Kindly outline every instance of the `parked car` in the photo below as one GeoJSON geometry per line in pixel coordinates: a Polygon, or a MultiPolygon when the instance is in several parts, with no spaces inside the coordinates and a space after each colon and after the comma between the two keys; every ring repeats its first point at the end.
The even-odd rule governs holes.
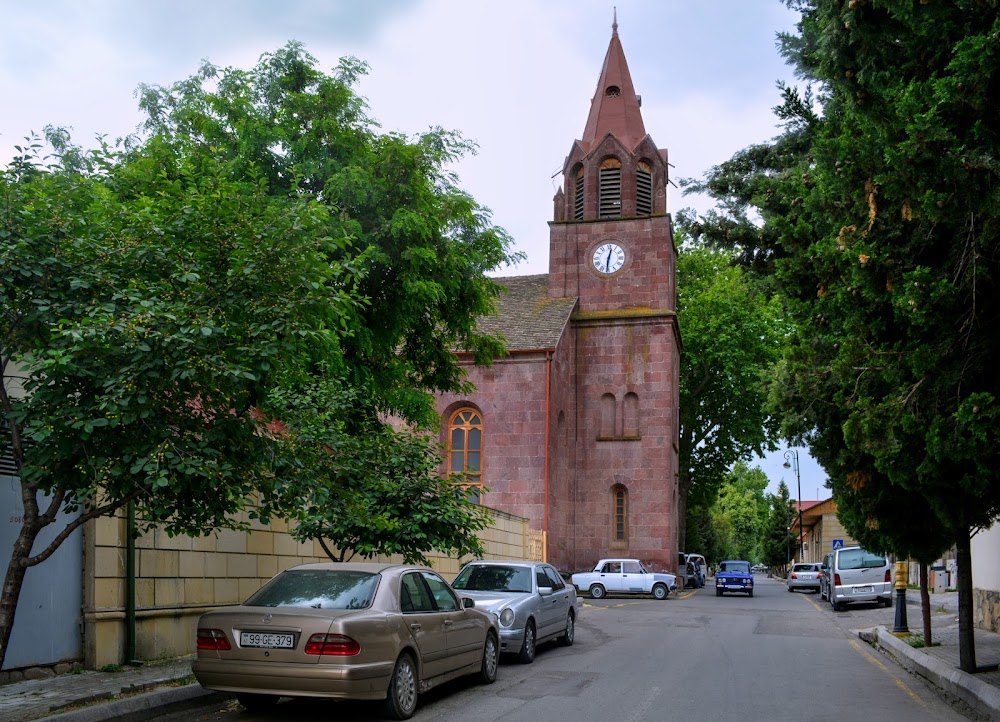
{"type": "Polygon", "coordinates": [[[821,563],[797,563],[792,566],[785,584],[790,593],[798,589],[806,589],[818,592],[820,591],[821,579],[823,575],[821,563]]]}
{"type": "Polygon", "coordinates": [[[434,570],[419,566],[364,563],[324,563],[300,565],[279,573],[241,605],[204,614],[197,625],[197,656],[191,669],[200,684],[208,689],[232,692],[249,711],[271,708],[281,696],[384,700],[390,717],[407,720],[416,710],[418,694],[456,677],[474,674],[486,685],[496,680],[499,654],[499,626],[495,615],[476,608],[473,599],[461,599],[434,570]]]}
{"type": "Polygon", "coordinates": [[[578,591],[587,591],[592,598],[599,599],[610,593],[651,593],[656,599],[665,600],[670,592],[676,589],[676,575],[648,571],[638,559],[601,559],[592,572],[572,574],[571,581],[578,591]]]}
{"type": "Polygon", "coordinates": [[[848,603],[865,602],[875,602],[891,608],[893,591],[892,574],[892,567],[885,555],[870,552],[858,546],[837,549],[825,557],[824,577],[826,582],[821,588],[821,595],[825,592],[825,597],[831,604],[835,611],[842,611],[848,603]]]}
{"type": "Polygon", "coordinates": [[[500,626],[500,652],[514,653],[522,663],[530,663],[535,659],[537,645],[553,639],[563,646],[572,646],[575,635],[575,624],[578,613],[576,589],[567,583],[552,566],[541,562],[493,561],[476,561],[468,563],[459,573],[451,586],[464,596],[475,600],[476,608],[491,612],[498,617],[500,626]]]}
{"type": "Polygon", "coordinates": [[[740,592],[747,593],[749,597],[753,597],[754,581],[749,562],[744,560],[727,560],[719,563],[715,576],[716,582],[716,596],[721,596],[726,592],[740,592]]]}
{"type": "Polygon", "coordinates": [[[684,586],[694,588],[704,587],[705,581],[705,575],[707,571],[707,563],[704,556],[700,554],[679,552],[679,574],[684,577],[684,586]]]}

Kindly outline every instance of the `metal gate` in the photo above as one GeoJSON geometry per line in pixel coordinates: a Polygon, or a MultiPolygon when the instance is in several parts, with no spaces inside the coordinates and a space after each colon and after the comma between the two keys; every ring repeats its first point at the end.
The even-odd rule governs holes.
{"type": "MultiPolygon", "coordinates": [[[[42,563],[27,570],[19,599],[3,670],[55,664],[59,662],[82,659],[83,539],[82,529],[67,538],[54,554],[42,563]]],[[[10,476],[10,469],[0,469],[0,565],[6,569],[14,543],[20,530],[23,508],[18,477],[10,476]]],[[[56,522],[42,531],[35,543],[34,552],[43,549],[73,517],[60,513],[56,522]]]]}

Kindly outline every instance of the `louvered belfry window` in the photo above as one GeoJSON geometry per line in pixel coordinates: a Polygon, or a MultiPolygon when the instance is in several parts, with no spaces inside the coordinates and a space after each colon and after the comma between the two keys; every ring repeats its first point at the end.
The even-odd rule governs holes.
{"type": "Polygon", "coordinates": [[[575,190],[573,216],[573,220],[583,220],[584,216],[584,172],[582,167],[577,173],[575,180],[575,190]]]}
{"type": "Polygon", "coordinates": [[[621,217],[622,196],[621,177],[621,163],[615,159],[607,159],[601,163],[599,178],[599,218],[616,218],[621,217]]]}
{"type": "Polygon", "coordinates": [[[636,182],[636,216],[647,216],[652,214],[652,177],[651,168],[646,162],[639,162],[637,171],[636,182]]]}

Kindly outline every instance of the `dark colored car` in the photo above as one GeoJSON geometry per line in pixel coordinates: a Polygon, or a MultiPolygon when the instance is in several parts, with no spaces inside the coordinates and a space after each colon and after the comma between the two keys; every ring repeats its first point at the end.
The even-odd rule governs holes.
{"type": "Polygon", "coordinates": [[[724,592],[739,592],[746,593],[749,597],[753,597],[754,581],[749,562],[744,560],[726,560],[719,563],[716,573],[716,596],[722,596],[724,592]]]}

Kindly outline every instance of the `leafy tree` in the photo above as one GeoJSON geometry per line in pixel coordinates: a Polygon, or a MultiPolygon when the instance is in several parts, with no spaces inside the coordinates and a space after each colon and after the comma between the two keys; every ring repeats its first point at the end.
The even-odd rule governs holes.
{"type": "Polygon", "coordinates": [[[216,528],[238,526],[229,515],[242,509],[247,496],[270,478],[270,441],[261,433],[257,410],[283,378],[305,375],[315,360],[338,354],[342,324],[361,302],[343,265],[330,260],[348,241],[328,234],[328,208],[306,197],[272,197],[255,184],[232,179],[228,161],[179,155],[169,178],[136,166],[123,169],[107,148],[86,155],[75,151],[45,167],[35,156],[37,142],[0,175],[0,361],[5,379],[0,391],[6,433],[0,439],[0,453],[11,454],[21,485],[23,523],[9,560],[0,601],[0,662],[5,654],[26,569],[46,560],[66,537],[91,518],[112,514],[132,500],[145,524],[160,524],[170,533],[198,534],[216,528]],[[40,530],[56,522],[59,509],[78,513],[44,550],[32,548],[40,530]],[[15,395],[9,376],[22,375],[24,395],[15,395]],[[136,191],[125,196],[118,191],[123,173],[136,191]]]}
{"type": "Polygon", "coordinates": [[[782,37],[783,52],[819,93],[820,113],[803,100],[807,96],[786,88],[780,112],[788,124],[783,138],[755,151],[776,161],[770,167],[739,163],[745,173],[719,177],[717,187],[726,198],[717,217],[735,223],[742,233],[727,235],[724,222],[706,223],[701,232],[722,244],[735,237],[745,259],[766,259],[760,266],[773,273],[799,328],[786,360],[787,380],[776,396],[787,413],[787,430],[809,440],[811,452],[826,468],[847,529],[860,540],[873,528],[900,554],[915,548],[922,557],[945,536],[956,544],[959,568],[961,669],[976,671],[972,619],[970,533],[993,522],[1000,512],[998,379],[993,364],[1000,341],[991,328],[1000,306],[997,290],[999,188],[995,158],[1000,124],[994,101],[1000,57],[995,40],[1000,24],[996,2],[911,3],[898,0],[791,0],[788,4],[803,14],[796,34],[782,37]],[[759,212],[764,229],[754,237],[727,209],[744,201],[759,212]],[[928,544],[917,544],[903,518],[909,512],[927,515],[921,526],[934,529],[928,544]]]}
{"type": "Polygon", "coordinates": [[[486,554],[477,532],[486,528],[492,519],[488,509],[468,501],[466,488],[453,477],[440,477],[441,451],[431,437],[377,422],[362,431],[346,428],[355,408],[364,408],[355,391],[338,383],[295,388],[277,394],[282,423],[295,431],[279,435],[278,442],[288,447],[279,457],[294,462],[275,474],[275,483],[260,500],[263,513],[284,516],[294,521],[290,533],[300,541],[316,539],[333,561],[348,561],[357,554],[362,557],[401,554],[406,562],[429,564],[425,553],[432,549],[457,556],[486,554]]]}
{"type": "Polygon", "coordinates": [[[791,501],[788,487],[783,480],[779,484],[778,493],[774,495],[768,495],[769,510],[761,546],[763,562],[772,569],[779,569],[784,576],[791,558],[790,550],[794,540],[790,531],[791,523],[795,513],[795,507],[791,501]]]}
{"type": "MultiPolygon", "coordinates": [[[[714,250],[690,242],[681,247],[678,260],[678,316],[685,340],[680,373],[680,430],[679,519],[686,520],[688,507],[705,508],[712,506],[725,475],[737,461],[746,460],[772,446],[778,424],[766,411],[768,375],[779,358],[786,330],[780,304],[736,264],[732,253],[714,250]]],[[[690,548],[681,529],[680,548],[690,548]]]]}
{"type": "MultiPolygon", "coordinates": [[[[290,44],[247,71],[204,66],[199,74],[168,89],[144,87],[140,103],[149,116],[144,136],[127,139],[122,149],[83,153],[59,130],[49,134],[58,156],[47,166],[30,146],[0,176],[0,359],[5,377],[0,399],[7,424],[0,453],[11,451],[21,483],[25,522],[11,557],[0,600],[0,664],[7,645],[25,569],[46,559],[83,522],[135,502],[143,524],[160,524],[170,533],[202,534],[221,527],[239,527],[233,516],[252,495],[263,500],[253,517],[292,511],[302,524],[329,538],[337,520],[315,503],[316,518],[278,506],[277,501],[318,501],[324,493],[392,535],[379,547],[365,537],[352,542],[358,554],[399,551],[411,559],[437,542],[460,552],[472,550],[483,516],[428,472],[430,442],[385,428],[390,417],[417,435],[435,422],[433,393],[466,388],[452,348],[465,347],[482,363],[504,352],[501,339],[477,332],[476,317],[490,313],[500,287],[484,273],[517,258],[504,231],[489,223],[489,213],[459,188],[447,166],[472,146],[456,134],[434,128],[413,141],[396,134],[379,134],[352,86],[365,66],[349,58],[327,76],[298,44],[290,44]],[[295,413],[288,392],[338,388],[353,392],[324,436],[295,413]],[[81,511],[45,550],[33,553],[33,541],[60,509],[81,511]],[[329,453],[339,447],[371,462],[370,473],[350,478],[348,457],[329,453]],[[25,374],[24,397],[9,393],[8,374],[25,374]],[[394,483],[419,497],[403,506],[394,483]]],[[[342,529],[331,535],[346,548],[342,529]]]]}
{"type": "Polygon", "coordinates": [[[749,468],[744,462],[738,462],[728,475],[719,496],[718,505],[719,510],[728,520],[731,531],[731,552],[737,559],[757,559],[760,552],[760,542],[767,515],[768,504],[764,496],[764,491],[768,483],[767,477],[760,468],[749,468]]]}

